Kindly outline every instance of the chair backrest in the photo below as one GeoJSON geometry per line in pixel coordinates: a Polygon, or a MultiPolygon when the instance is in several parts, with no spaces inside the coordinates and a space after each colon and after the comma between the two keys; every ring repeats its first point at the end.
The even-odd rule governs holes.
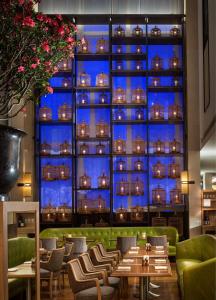
{"type": "Polygon", "coordinates": [[[91,247],[89,251],[90,257],[92,261],[93,264],[97,264],[97,262],[101,261],[102,256],[101,255],[97,247],[96,246],[92,246],[94,247],[91,247]]]}
{"type": "Polygon", "coordinates": [[[135,236],[129,236],[121,237],[123,236],[118,236],[117,239],[117,249],[121,251],[122,254],[125,254],[131,247],[136,246],[137,242],[137,237],[135,236]]]}
{"type": "Polygon", "coordinates": [[[81,285],[79,282],[80,280],[83,281],[86,279],[84,274],[80,263],[78,259],[73,259],[75,260],[71,260],[68,264],[68,271],[69,283],[73,293],[75,294],[80,291],[88,288],[92,286],[92,284],[90,285],[86,282],[87,283],[83,282],[81,285]]]}
{"type": "Polygon", "coordinates": [[[41,247],[49,251],[55,250],[57,247],[57,238],[41,238],[40,241],[41,247]]]}
{"type": "Polygon", "coordinates": [[[106,256],[106,250],[103,245],[102,243],[97,243],[97,245],[96,245],[98,248],[102,256],[106,256]]]}
{"type": "Polygon", "coordinates": [[[74,254],[81,254],[87,251],[86,237],[66,237],[65,240],[67,242],[73,242],[74,244],[74,254]]]}
{"type": "Polygon", "coordinates": [[[73,258],[74,254],[74,243],[70,242],[66,242],[64,246],[65,246],[65,250],[64,257],[63,261],[66,262],[67,262],[73,259],[74,257],[73,258]]]}
{"type": "Polygon", "coordinates": [[[147,236],[147,242],[151,244],[153,246],[167,246],[167,236],[165,235],[161,235],[163,236],[147,236]]]}
{"type": "Polygon", "coordinates": [[[95,271],[95,269],[90,257],[91,256],[87,253],[83,253],[85,254],[81,254],[79,257],[79,260],[83,270],[85,271],[83,272],[87,272],[85,273],[95,271]]]}
{"type": "Polygon", "coordinates": [[[48,264],[46,269],[50,271],[51,272],[59,272],[61,270],[65,249],[64,247],[60,248],[59,248],[52,251],[50,256],[48,264]]]}

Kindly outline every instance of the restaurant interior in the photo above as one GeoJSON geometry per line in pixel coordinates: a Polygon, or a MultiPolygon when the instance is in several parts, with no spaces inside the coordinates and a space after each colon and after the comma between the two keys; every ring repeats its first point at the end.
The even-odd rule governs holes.
{"type": "Polygon", "coordinates": [[[0,243],[0,300],[48,300],[118,300],[152,299],[171,300],[216,300],[216,133],[215,38],[216,2],[208,0],[69,0],[32,0],[3,0],[0,9],[1,26],[0,43],[0,243]]]}

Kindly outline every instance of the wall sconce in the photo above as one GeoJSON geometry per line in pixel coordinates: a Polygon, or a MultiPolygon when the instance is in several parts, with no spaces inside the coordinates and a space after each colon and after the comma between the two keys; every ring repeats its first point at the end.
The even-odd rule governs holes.
{"type": "Polygon", "coordinates": [[[184,194],[188,194],[189,192],[189,184],[195,184],[195,182],[196,181],[190,180],[189,179],[188,171],[184,170],[186,171],[182,171],[181,174],[181,193],[184,194]]]}
{"type": "Polygon", "coordinates": [[[20,180],[22,181],[17,184],[18,187],[22,187],[23,189],[23,199],[25,202],[25,197],[31,197],[32,195],[32,188],[31,190],[32,184],[32,177],[31,173],[24,173],[22,179],[20,180]]]}

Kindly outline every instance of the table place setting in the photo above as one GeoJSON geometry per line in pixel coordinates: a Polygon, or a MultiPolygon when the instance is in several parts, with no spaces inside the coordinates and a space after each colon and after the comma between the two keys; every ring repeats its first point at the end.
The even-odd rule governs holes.
{"type": "Polygon", "coordinates": [[[131,266],[118,266],[116,270],[119,271],[130,271],[131,270],[131,266]]]}
{"type": "Polygon", "coordinates": [[[164,250],[153,250],[155,253],[160,254],[164,254],[164,250]]]}
{"type": "Polygon", "coordinates": [[[18,268],[16,267],[12,267],[14,268],[10,268],[9,267],[8,272],[14,272],[18,271],[18,268]]]}
{"type": "Polygon", "coordinates": [[[167,263],[167,260],[165,259],[154,259],[154,261],[156,264],[160,263],[158,264],[163,263],[167,263]]]}
{"type": "Polygon", "coordinates": [[[127,252],[130,254],[138,254],[138,251],[131,250],[127,252]]]}
{"type": "Polygon", "coordinates": [[[163,250],[164,248],[164,246],[155,246],[155,249],[158,250],[163,250]]]}
{"type": "Polygon", "coordinates": [[[31,265],[32,263],[32,261],[25,261],[24,264],[27,265],[31,265]]]}
{"type": "Polygon", "coordinates": [[[134,263],[134,259],[124,259],[123,258],[122,263],[134,263]]]}
{"type": "Polygon", "coordinates": [[[133,246],[129,249],[132,250],[139,250],[141,248],[137,246],[133,246]]]}
{"type": "Polygon", "coordinates": [[[166,265],[155,265],[154,268],[156,270],[168,270],[168,266],[166,265]]]}

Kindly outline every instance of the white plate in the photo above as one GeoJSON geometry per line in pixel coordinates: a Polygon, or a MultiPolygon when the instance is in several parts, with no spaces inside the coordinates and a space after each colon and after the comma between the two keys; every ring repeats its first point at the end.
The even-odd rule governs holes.
{"type": "Polygon", "coordinates": [[[18,270],[19,269],[15,267],[14,268],[10,268],[9,267],[8,272],[14,272],[18,270]]]}

